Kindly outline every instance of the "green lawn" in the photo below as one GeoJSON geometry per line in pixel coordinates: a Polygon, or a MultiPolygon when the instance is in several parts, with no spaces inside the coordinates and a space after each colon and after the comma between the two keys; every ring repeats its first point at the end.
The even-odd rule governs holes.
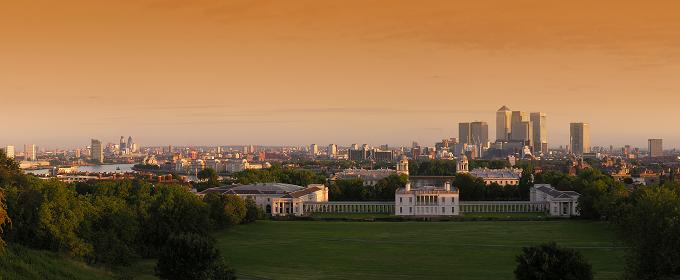
{"type": "Polygon", "coordinates": [[[461,217],[470,218],[544,218],[548,216],[545,213],[539,212],[528,212],[512,213],[509,212],[505,213],[464,213],[461,217]]]}
{"type": "Polygon", "coordinates": [[[328,218],[351,219],[367,219],[384,218],[397,217],[389,214],[371,213],[313,213],[311,216],[314,218],[328,218]]]}
{"type": "Polygon", "coordinates": [[[624,267],[624,249],[609,226],[603,223],[569,220],[554,221],[508,222],[501,221],[483,222],[343,222],[295,221],[287,222],[259,221],[254,224],[238,226],[228,231],[217,234],[218,245],[230,264],[244,278],[258,277],[274,279],[513,279],[514,259],[522,247],[548,241],[555,241],[561,245],[575,248],[582,252],[594,267],[597,279],[616,279],[624,267]]]}

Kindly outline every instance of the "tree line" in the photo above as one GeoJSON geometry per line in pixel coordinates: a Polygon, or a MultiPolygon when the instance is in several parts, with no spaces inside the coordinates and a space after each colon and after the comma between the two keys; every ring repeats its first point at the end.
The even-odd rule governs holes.
{"type": "Polygon", "coordinates": [[[678,219],[680,215],[680,184],[670,181],[661,185],[641,186],[629,189],[621,182],[593,168],[578,171],[576,177],[561,172],[549,171],[537,174],[535,178],[536,183],[542,183],[551,184],[559,190],[571,190],[581,193],[578,203],[581,218],[608,222],[615,225],[622,238],[629,247],[626,266],[625,279],[639,279],[643,280],[662,279],[680,279],[680,223],[678,219]]]}
{"type": "Polygon", "coordinates": [[[210,194],[202,198],[191,192],[189,188],[181,185],[165,184],[154,185],[138,180],[69,184],[54,180],[41,180],[33,176],[23,174],[14,161],[0,153],[0,228],[3,242],[62,253],[89,263],[113,267],[130,265],[139,258],[158,258],[157,275],[163,279],[234,279],[234,273],[226,266],[209,235],[210,231],[223,229],[239,224],[252,222],[263,216],[262,209],[258,208],[253,201],[230,195],[210,194]],[[168,272],[178,266],[185,273],[168,272]],[[183,246],[185,251],[174,250],[183,246]]]}

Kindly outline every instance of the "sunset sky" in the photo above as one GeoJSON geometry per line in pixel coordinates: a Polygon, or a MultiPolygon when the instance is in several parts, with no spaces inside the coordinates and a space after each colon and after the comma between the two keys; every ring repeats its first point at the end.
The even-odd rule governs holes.
{"type": "Polygon", "coordinates": [[[550,147],[568,143],[569,122],[591,122],[592,145],[629,144],[645,148],[647,138],[665,138],[665,148],[680,146],[680,1],[471,1],[301,1],[129,0],[104,1],[0,0],[0,117],[3,121],[0,145],[34,143],[42,147],[72,147],[88,145],[90,137],[113,143],[122,135],[132,135],[140,145],[295,144],[359,143],[405,145],[414,140],[428,146],[443,138],[457,137],[457,122],[488,121],[491,135],[495,135],[495,111],[504,104],[514,110],[546,112],[550,147]]]}

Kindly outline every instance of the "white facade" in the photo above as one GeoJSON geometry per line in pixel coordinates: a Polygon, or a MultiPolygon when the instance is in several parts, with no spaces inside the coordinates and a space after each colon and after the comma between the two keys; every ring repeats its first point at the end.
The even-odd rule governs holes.
{"type": "Polygon", "coordinates": [[[229,194],[236,195],[245,199],[251,199],[268,214],[274,216],[282,216],[291,215],[300,216],[305,214],[303,205],[307,202],[312,202],[316,203],[323,202],[328,202],[329,191],[325,185],[319,184],[311,184],[306,187],[288,184],[276,183],[261,183],[257,184],[211,188],[199,193],[201,196],[214,192],[224,194],[229,194]]]}
{"type": "Polygon", "coordinates": [[[460,214],[459,207],[459,195],[458,190],[452,190],[449,182],[446,182],[444,188],[437,188],[432,186],[412,189],[410,183],[407,183],[406,187],[395,191],[395,215],[400,216],[455,216],[460,214]]]}
{"type": "Polygon", "coordinates": [[[578,204],[579,193],[571,191],[561,191],[557,190],[548,184],[535,184],[530,191],[530,202],[539,202],[546,203],[548,208],[548,212],[550,216],[567,217],[580,215],[577,208],[578,204]]]}

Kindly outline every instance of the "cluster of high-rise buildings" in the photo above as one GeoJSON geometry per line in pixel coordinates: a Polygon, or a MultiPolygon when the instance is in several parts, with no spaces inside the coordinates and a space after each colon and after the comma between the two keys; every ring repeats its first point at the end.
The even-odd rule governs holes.
{"type": "Polygon", "coordinates": [[[547,117],[545,113],[539,112],[534,112],[528,113],[520,111],[513,111],[504,105],[496,113],[496,142],[520,142],[531,149],[534,154],[545,154],[548,152],[547,131],[547,117]]]}
{"type": "MultiPolygon", "coordinates": [[[[487,150],[502,154],[519,152],[523,155],[545,155],[549,153],[548,142],[547,115],[542,112],[532,112],[514,111],[503,105],[496,113],[496,125],[495,142],[490,142],[488,124],[481,121],[459,123],[459,133],[458,144],[464,146],[455,150],[467,151],[471,150],[480,155],[487,150]]],[[[588,123],[570,123],[570,135],[569,152],[576,154],[590,153],[590,129],[588,123]]]]}

